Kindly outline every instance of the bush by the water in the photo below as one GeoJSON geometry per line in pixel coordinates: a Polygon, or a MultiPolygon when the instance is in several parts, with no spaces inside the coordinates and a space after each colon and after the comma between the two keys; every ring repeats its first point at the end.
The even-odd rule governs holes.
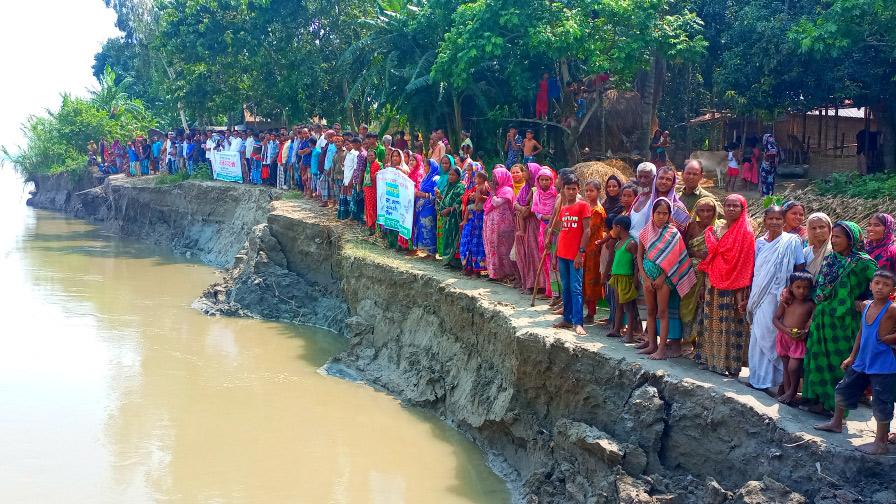
{"type": "Polygon", "coordinates": [[[822,195],[841,196],[864,199],[875,199],[896,194],[896,173],[881,173],[869,175],[862,175],[858,173],[837,173],[829,177],[815,182],[813,186],[816,192],[822,195]]]}
{"type": "Polygon", "coordinates": [[[158,186],[162,186],[171,185],[189,180],[212,180],[212,177],[209,164],[205,163],[200,163],[195,166],[192,176],[185,170],[181,170],[174,174],[161,174],[156,177],[154,183],[158,186]]]}
{"type": "Polygon", "coordinates": [[[45,115],[28,117],[21,129],[26,141],[25,146],[2,146],[2,152],[17,169],[27,176],[83,169],[87,162],[87,145],[91,140],[98,144],[100,139],[128,141],[139,135],[145,135],[155,124],[155,120],[140,100],[130,99],[124,90],[128,82],[116,83],[116,74],[107,68],[97,89],[93,90],[89,98],[81,98],[63,94],[59,109],[54,111],[47,110],[45,115]]]}

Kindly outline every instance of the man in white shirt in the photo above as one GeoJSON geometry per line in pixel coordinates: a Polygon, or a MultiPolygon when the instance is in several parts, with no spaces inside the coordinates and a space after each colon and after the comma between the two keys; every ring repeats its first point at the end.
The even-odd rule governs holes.
{"type": "Polygon", "coordinates": [[[230,138],[229,148],[228,150],[232,152],[240,152],[243,146],[243,141],[239,131],[235,131],[230,138]]]}
{"type": "Polygon", "coordinates": [[[251,156],[253,151],[256,144],[254,133],[250,130],[247,134],[247,138],[245,141],[245,153],[243,165],[244,177],[249,181],[249,174],[251,170],[252,162],[251,156]]]}

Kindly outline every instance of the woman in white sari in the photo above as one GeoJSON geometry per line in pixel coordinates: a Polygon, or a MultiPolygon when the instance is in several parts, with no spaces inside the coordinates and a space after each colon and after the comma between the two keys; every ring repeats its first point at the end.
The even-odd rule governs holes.
{"type": "Polygon", "coordinates": [[[777,331],[772,322],[774,314],[779,302],[782,289],[787,285],[788,277],[792,272],[804,269],[805,261],[803,254],[802,240],[796,235],[783,232],[784,220],[784,210],[777,206],[771,206],[765,210],[764,217],[765,234],[756,240],[756,256],[752,288],[747,307],[747,316],[751,324],[748,360],[750,373],[749,382],[752,387],[762,390],[780,386],[783,381],[784,371],[783,364],[777,353],[775,344],[777,331]]]}

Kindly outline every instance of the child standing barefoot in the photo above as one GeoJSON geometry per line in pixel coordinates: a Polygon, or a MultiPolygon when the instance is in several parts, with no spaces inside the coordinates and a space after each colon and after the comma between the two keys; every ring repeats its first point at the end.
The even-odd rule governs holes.
{"type": "Polygon", "coordinates": [[[556,328],[572,328],[578,336],[587,335],[583,325],[582,276],[586,246],[590,239],[591,207],[584,201],[578,199],[579,181],[575,175],[571,174],[563,180],[562,196],[563,204],[559,213],[560,230],[557,242],[556,256],[562,284],[563,308],[563,320],[555,325],[556,328]]]}
{"type": "Polygon", "coordinates": [[[612,261],[610,284],[614,290],[616,297],[614,320],[614,326],[608,336],[619,337],[623,324],[623,314],[627,314],[630,328],[623,342],[630,343],[635,343],[634,334],[642,327],[636,302],[638,293],[635,272],[635,259],[638,249],[638,245],[629,235],[631,223],[629,216],[618,216],[613,220],[612,234],[617,238],[612,261]]]}
{"type": "Polygon", "coordinates": [[[870,384],[872,390],[872,412],[877,424],[875,441],[858,447],[859,450],[872,455],[879,455],[888,453],[888,435],[896,398],[896,356],[892,347],[896,342],[896,333],[892,332],[896,324],[896,307],[890,299],[896,290],[896,276],[888,270],[875,271],[870,284],[873,300],[864,302],[861,324],[851,355],[840,365],[845,371],[845,377],[835,386],[836,407],[833,419],[828,423],[815,425],[815,429],[838,433],[842,431],[845,411],[855,409],[860,398],[870,384]]]}
{"type": "Polygon", "coordinates": [[[654,201],[651,211],[651,223],[641,231],[639,238],[638,260],[648,314],[646,345],[637,352],[646,355],[653,360],[660,360],[681,355],[681,348],[679,344],[667,352],[670,329],[669,308],[671,297],[676,293],[683,298],[697,282],[683,239],[675,226],[671,221],[672,203],[668,199],[660,197],[654,201]]]}
{"type": "Polygon", "coordinates": [[[734,191],[736,187],[738,176],[740,172],[740,166],[737,160],[737,152],[739,148],[737,144],[733,143],[726,146],[727,156],[727,172],[726,191],[730,193],[734,191]]]}
{"type": "Polygon", "coordinates": [[[602,276],[600,269],[600,257],[602,247],[606,240],[604,233],[606,214],[604,209],[600,202],[600,183],[596,181],[587,181],[584,186],[585,199],[591,208],[590,239],[586,247],[585,256],[583,288],[583,295],[586,308],[586,314],[584,318],[584,323],[590,325],[594,323],[597,302],[604,297],[602,276]]]}
{"type": "Polygon", "coordinates": [[[776,338],[776,349],[783,362],[784,372],[784,379],[781,393],[777,399],[781,403],[790,405],[796,396],[802,374],[802,365],[806,350],[806,338],[810,321],[815,305],[810,296],[813,286],[813,276],[807,272],[796,272],[789,275],[788,290],[792,300],[790,304],[779,303],[773,319],[773,325],[778,331],[776,338]]]}

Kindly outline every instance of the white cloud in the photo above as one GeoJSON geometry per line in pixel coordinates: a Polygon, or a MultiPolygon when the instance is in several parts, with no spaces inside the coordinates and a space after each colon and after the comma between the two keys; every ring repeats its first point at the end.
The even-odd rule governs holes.
{"type": "Polygon", "coordinates": [[[27,1],[3,1],[3,14],[0,18],[0,45],[3,56],[4,76],[0,84],[0,144],[11,148],[24,142],[18,128],[28,115],[42,113],[44,109],[58,107],[60,92],[67,92],[82,96],[97,83],[92,75],[93,57],[106,39],[119,34],[114,24],[115,16],[112,10],[105,8],[102,0],[25,0],[27,1]]]}

